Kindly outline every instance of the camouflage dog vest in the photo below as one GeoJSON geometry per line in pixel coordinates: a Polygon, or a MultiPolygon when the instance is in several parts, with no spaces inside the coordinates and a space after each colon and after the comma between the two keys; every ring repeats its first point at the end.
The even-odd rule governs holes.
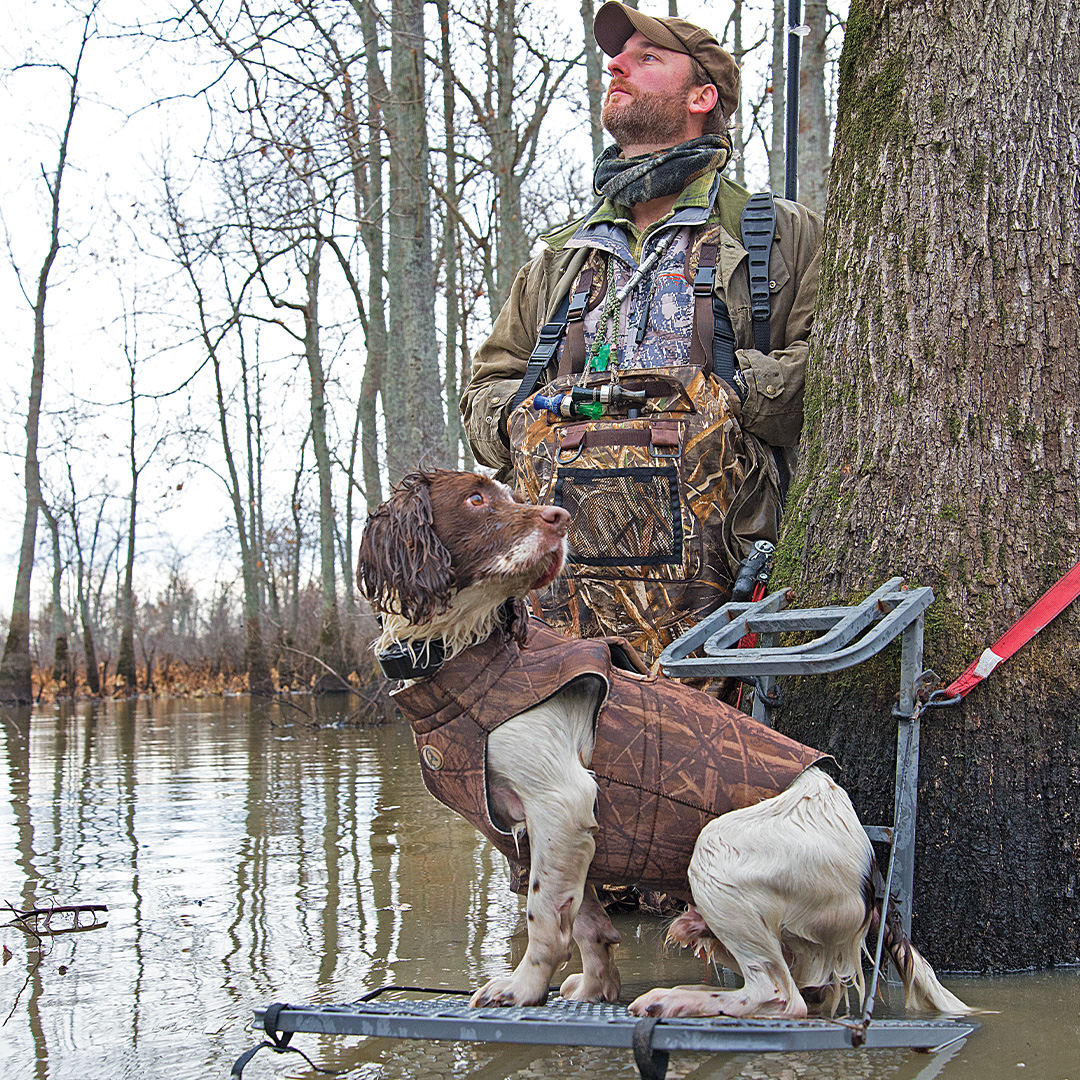
{"type": "Polygon", "coordinates": [[[592,883],[640,885],[688,894],[687,870],[698,834],[707,822],[734,809],[750,806],[782,792],[808,767],[828,757],[765,726],[708,695],[664,677],[642,675],[640,661],[622,639],[574,640],[532,619],[524,647],[502,632],[454,657],[430,677],[398,690],[393,698],[413,728],[426,787],[440,801],[466,818],[513,863],[528,863],[527,841],[520,844],[492,820],[486,776],[487,734],[506,721],[549,698],[579,678],[593,677],[605,684],[595,723],[595,747],[589,767],[598,786],[596,851],[587,876],[592,883]]]}

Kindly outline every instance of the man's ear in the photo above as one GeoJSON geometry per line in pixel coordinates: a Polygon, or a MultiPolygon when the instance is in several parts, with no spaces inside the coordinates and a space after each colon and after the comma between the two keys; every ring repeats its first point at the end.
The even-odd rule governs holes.
{"type": "Polygon", "coordinates": [[[706,83],[700,86],[692,87],[689,93],[688,109],[691,114],[708,114],[716,105],[719,98],[718,91],[715,85],[711,83],[706,83]]]}

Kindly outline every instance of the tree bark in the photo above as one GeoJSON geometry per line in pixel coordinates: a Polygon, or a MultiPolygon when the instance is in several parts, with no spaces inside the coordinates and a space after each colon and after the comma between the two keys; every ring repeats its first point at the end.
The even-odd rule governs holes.
{"type": "Polygon", "coordinates": [[[599,157],[604,148],[604,133],[601,121],[601,117],[604,94],[602,53],[596,45],[593,35],[593,25],[595,17],[595,7],[594,0],[582,0],[581,5],[585,46],[584,50],[586,83],[592,156],[594,161],[599,157]]]}
{"type": "Polygon", "coordinates": [[[772,92],[772,124],[769,155],[770,187],[773,192],[782,193],[785,188],[784,158],[785,154],[786,94],[786,82],[787,0],[774,0],[772,36],[771,82],[772,92]]]}
{"type": "Polygon", "coordinates": [[[824,0],[806,0],[803,21],[811,30],[803,39],[800,68],[800,112],[799,201],[819,213],[824,213],[827,193],[830,155],[829,141],[830,127],[825,88],[826,38],[828,31],[828,9],[824,0]]]}
{"type": "Polygon", "coordinates": [[[129,437],[128,450],[131,485],[129,498],[127,540],[123,582],[120,598],[121,627],[116,670],[119,677],[123,679],[128,692],[138,692],[138,677],[134,645],[135,605],[133,589],[133,568],[135,557],[135,548],[139,470],[136,460],[136,421],[135,360],[130,352],[128,356],[130,381],[129,412],[129,437]]]}
{"type": "MultiPolygon", "coordinates": [[[[745,148],[749,138],[744,127],[743,86],[740,79],[738,94],[738,104],[733,117],[734,125],[732,135],[737,152],[734,167],[734,177],[736,184],[745,185],[745,148]]],[[[744,56],[743,37],[743,0],[733,0],[732,23],[733,36],[732,55],[741,68],[744,56]]]]}
{"type": "Polygon", "coordinates": [[[390,482],[394,483],[421,464],[444,465],[447,460],[446,426],[435,336],[434,296],[435,286],[429,201],[430,183],[425,101],[423,0],[394,0],[391,21],[391,98],[385,110],[390,147],[388,270],[389,306],[388,371],[382,387],[387,436],[387,460],[390,482]]]}
{"type": "MultiPolygon", "coordinates": [[[[1080,448],[1075,419],[1080,407],[1080,158],[1077,51],[1046,44],[1078,40],[1080,1],[1058,0],[1027,10],[1023,20],[1001,20],[987,0],[912,5],[893,0],[856,0],[850,11],[842,59],[838,121],[801,466],[773,580],[796,585],[800,604],[849,602],[896,573],[937,594],[927,620],[926,665],[950,681],[1080,558],[1080,448]]],[[[989,970],[1072,962],[1080,955],[1079,816],[1075,811],[1080,762],[1078,666],[1080,613],[1076,603],[957,707],[927,712],[922,723],[914,934],[939,967],[989,970]]],[[[856,804],[871,820],[891,817],[894,733],[887,719],[897,684],[898,659],[890,654],[849,676],[796,684],[780,727],[839,756],[856,804]]]]}
{"type": "Polygon", "coordinates": [[[384,224],[385,220],[383,161],[383,122],[381,102],[385,90],[378,53],[377,23],[372,2],[364,3],[365,19],[363,24],[368,82],[367,110],[368,116],[367,193],[361,237],[368,255],[368,315],[367,356],[361,389],[364,484],[368,506],[372,509],[383,501],[382,482],[378,449],[378,396],[383,393],[383,382],[388,350],[387,316],[384,290],[385,262],[384,224]]]}
{"type": "Polygon", "coordinates": [[[344,667],[340,618],[338,607],[331,458],[327,438],[325,379],[321,351],[318,309],[322,242],[316,240],[310,253],[306,270],[307,302],[304,309],[304,342],[310,382],[311,433],[319,484],[319,524],[320,582],[322,609],[322,621],[318,652],[319,659],[340,675],[344,667]]]}

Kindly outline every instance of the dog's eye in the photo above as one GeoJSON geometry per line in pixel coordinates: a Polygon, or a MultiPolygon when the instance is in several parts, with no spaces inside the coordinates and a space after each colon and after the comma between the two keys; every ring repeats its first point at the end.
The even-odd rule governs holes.
{"type": "Polygon", "coordinates": [[[467,497],[467,503],[474,506],[480,506],[484,505],[486,501],[483,495],[478,492],[474,492],[467,497]]]}

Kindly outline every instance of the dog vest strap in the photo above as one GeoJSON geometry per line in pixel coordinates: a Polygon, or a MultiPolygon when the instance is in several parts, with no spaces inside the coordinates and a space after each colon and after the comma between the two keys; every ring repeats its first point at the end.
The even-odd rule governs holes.
{"type": "Polygon", "coordinates": [[[755,346],[758,351],[768,354],[770,346],[770,288],[769,267],[771,250],[775,234],[776,218],[775,200],[771,192],[762,192],[751,195],[743,210],[741,221],[742,242],[749,255],[750,294],[755,346]]]}
{"type": "Polygon", "coordinates": [[[586,354],[583,321],[594,279],[594,273],[591,267],[585,267],[579,277],[576,290],[571,297],[564,325],[566,332],[566,339],[557,375],[576,374],[580,373],[585,369],[586,354]]]}

